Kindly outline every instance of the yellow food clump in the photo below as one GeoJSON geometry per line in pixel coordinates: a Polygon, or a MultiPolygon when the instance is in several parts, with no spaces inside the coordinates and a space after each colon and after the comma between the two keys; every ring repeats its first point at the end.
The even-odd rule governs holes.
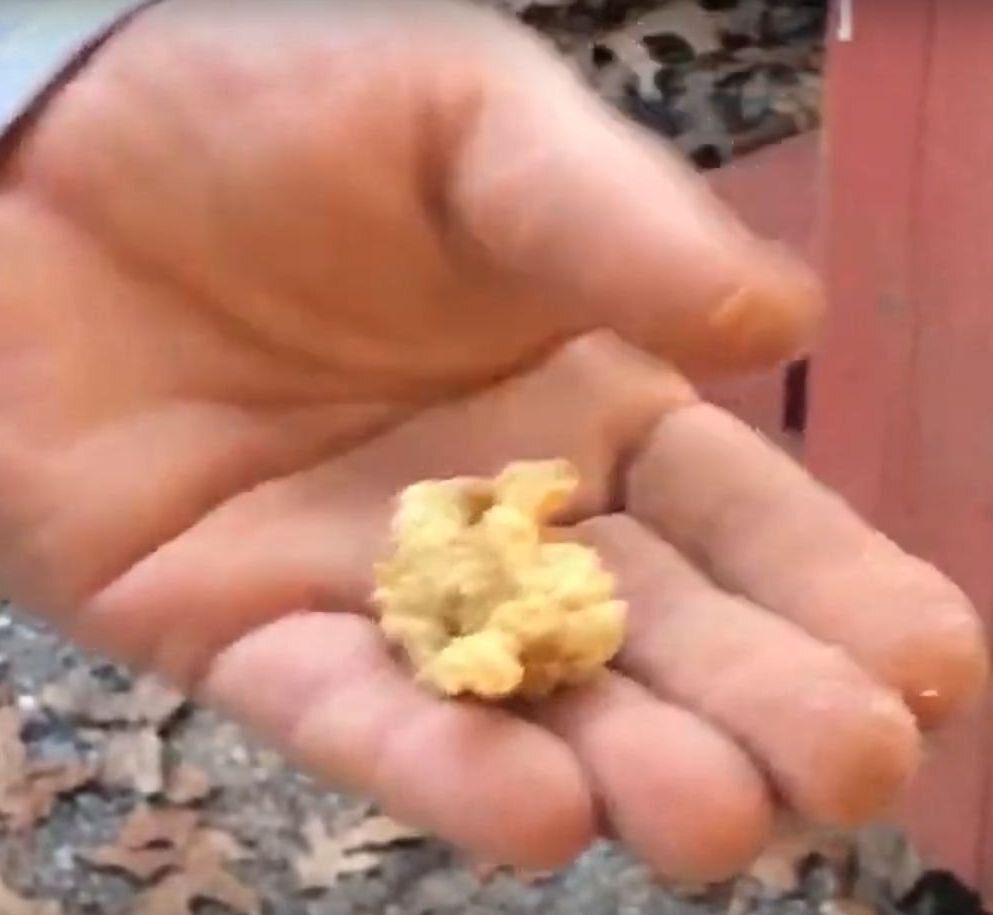
{"type": "Polygon", "coordinates": [[[579,484],[577,472],[567,461],[512,463],[493,480],[470,478],[419,482],[402,492],[393,522],[393,555],[377,566],[374,599],[386,637],[402,645],[415,666],[419,679],[447,695],[471,694],[490,699],[519,695],[531,698],[543,697],[559,686],[589,680],[618,651],[623,637],[625,605],[614,598],[614,580],[589,546],[552,537],[548,519],[564,506],[579,484]]]}

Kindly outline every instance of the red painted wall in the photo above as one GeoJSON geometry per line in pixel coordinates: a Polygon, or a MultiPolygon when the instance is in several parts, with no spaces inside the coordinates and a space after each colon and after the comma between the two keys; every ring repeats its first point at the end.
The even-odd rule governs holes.
{"type": "MultiPolygon", "coordinates": [[[[993,4],[983,0],[864,0],[855,3],[853,40],[832,46],[827,100],[825,269],[832,303],[831,319],[814,365],[812,408],[806,448],[811,469],[846,494],[866,515],[909,548],[934,560],[966,588],[987,618],[993,622],[993,4]]],[[[919,842],[932,861],[953,867],[993,896],[993,842],[990,765],[993,736],[988,705],[974,719],[943,737],[905,812],[919,842]]]]}

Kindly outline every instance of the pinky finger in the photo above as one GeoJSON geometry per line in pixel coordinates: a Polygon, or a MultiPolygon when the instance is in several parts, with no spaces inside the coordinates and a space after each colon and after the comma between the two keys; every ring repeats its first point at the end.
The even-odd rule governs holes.
{"type": "Polygon", "coordinates": [[[563,741],[537,726],[497,709],[437,699],[420,689],[393,663],[374,623],[353,615],[302,613],[277,620],[241,638],[217,657],[203,683],[205,698],[267,738],[320,779],[335,787],[371,795],[391,814],[485,858],[524,868],[545,869],[565,864],[588,844],[594,833],[592,800],[577,759],[563,741]]]}

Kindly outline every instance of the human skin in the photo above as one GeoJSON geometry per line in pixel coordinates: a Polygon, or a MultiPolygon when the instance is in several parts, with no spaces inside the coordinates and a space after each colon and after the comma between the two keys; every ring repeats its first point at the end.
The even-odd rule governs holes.
{"type": "Polygon", "coordinates": [[[948,580],[883,539],[752,432],[697,398],[685,380],[769,365],[805,344],[821,309],[816,283],[782,252],[748,236],[673,156],[602,109],[537,43],[484,12],[451,3],[167,0],[133,19],[52,97],[6,158],[0,184],[0,571],[7,595],[53,620],[79,642],[165,676],[236,717],[330,785],[369,794],[392,812],[486,858],[537,869],[565,863],[605,828],[666,876],[709,880],[735,871],[765,844],[777,804],[820,822],[855,823],[884,810],[915,768],[921,738],[976,695],[987,671],[982,633],[969,603],[948,580]],[[518,710],[441,700],[419,689],[387,652],[368,607],[373,563],[383,552],[393,494],[420,478],[493,473],[510,461],[549,457],[572,460],[585,483],[564,522],[603,553],[630,604],[630,635],[612,672],[594,684],[518,710]]]}

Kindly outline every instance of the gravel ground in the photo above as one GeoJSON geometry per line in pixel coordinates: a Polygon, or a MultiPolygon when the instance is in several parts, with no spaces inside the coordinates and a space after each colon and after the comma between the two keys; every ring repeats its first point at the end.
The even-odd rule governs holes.
{"type": "Polygon", "coordinates": [[[827,10],[826,0],[488,0],[476,0],[512,12],[550,38],[600,94],[639,121],[668,139],[700,168],[715,168],[735,157],[818,126],[827,10]]]}
{"type": "Polygon", "coordinates": [[[619,848],[602,842],[562,873],[530,877],[473,865],[447,846],[378,816],[364,800],[330,793],[249,739],[233,724],[187,702],[147,678],[136,680],[114,665],[76,650],[48,629],[7,607],[0,609],[0,905],[0,915],[218,915],[531,915],[982,915],[968,890],[941,874],[927,873],[897,831],[879,826],[859,836],[822,836],[784,841],[737,882],[710,888],[665,888],[619,848]],[[143,838],[134,840],[135,818],[142,819],[143,838]]]}
{"type": "MultiPolygon", "coordinates": [[[[646,870],[613,845],[599,844],[561,874],[528,877],[474,866],[447,847],[378,816],[364,801],[325,792],[226,721],[98,658],[85,655],[7,607],[0,610],[0,915],[166,915],[263,912],[281,915],[602,915],[980,915],[975,898],[946,874],[926,872],[897,831],[879,826],[859,836],[784,841],[740,880],[719,887],[678,890],[657,885],[646,870]]],[[[602,95],[670,140],[702,169],[817,125],[825,7],[823,0],[477,0],[502,5],[548,36],[602,95]]]]}

